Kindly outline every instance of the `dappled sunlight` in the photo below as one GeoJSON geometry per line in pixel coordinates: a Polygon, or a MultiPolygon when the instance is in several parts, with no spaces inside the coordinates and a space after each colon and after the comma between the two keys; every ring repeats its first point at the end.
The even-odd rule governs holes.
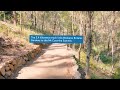
{"type": "Polygon", "coordinates": [[[30,64],[27,65],[18,72],[18,73],[20,72],[22,73],[18,74],[17,78],[19,79],[20,78],[39,78],[37,79],[42,78],[53,78],[53,79],[57,78],[61,79],[60,78],[62,79],[73,78],[77,71],[77,68],[74,66],[76,65],[73,61],[73,59],[66,49],[65,48],[64,46],[66,45],[56,44],[52,44],[52,45],[45,49],[43,50],[47,51],[43,53],[45,54],[39,56],[39,57],[30,64]],[[53,55],[51,50],[48,49],[52,47],[53,48],[55,47],[53,46],[58,47],[56,46],[60,47],[63,49],[58,52],[55,52],[56,49],[57,51],[57,47],[54,51],[54,53],[53,55]],[[63,51],[65,53],[67,54],[60,53],[60,51],[63,51]],[[41,72],[41,70],[43,71],[44,69],[44,72],[41,72]],[[69,71],[70,74],[67,74],[68,72],[69,71]],[[28,77],[26,76],[29,75],[28,77]],[[32,71],[32,75],[31,73],[32,71]]]}
{"type": "Polygon", "coordinates": [[[110,79],[120,79],[120,21],[120,11],[0,11],[0,79],[58,79],[110,79]],[[73,40],[69,40],[71,39],[65,37],[73,37],[73,40]]]}

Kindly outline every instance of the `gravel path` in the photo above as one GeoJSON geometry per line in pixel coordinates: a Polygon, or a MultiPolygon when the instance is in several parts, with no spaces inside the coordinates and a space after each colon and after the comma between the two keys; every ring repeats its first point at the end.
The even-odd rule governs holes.
{"type": "Polygon", "coordinates": [[[80,75],[80,74],[77,70],[78,67],[77,66],[75,62],[75,61],[72,56],[73,52],[69,49],[68,51],[67,48],[65,44],[51,44],[48,48],[44,49],[43,48],[42,54],[37,57],[36,60],[32,61],[31,61],[26,65],[18,70],[15,75],[15,78],[18,79],[79,79],[80,75]]]}

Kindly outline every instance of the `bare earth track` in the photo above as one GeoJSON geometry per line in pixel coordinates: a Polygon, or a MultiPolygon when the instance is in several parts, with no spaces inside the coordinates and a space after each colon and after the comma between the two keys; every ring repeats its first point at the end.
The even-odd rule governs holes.
{"type": "Polygon", "coordinates": [[[17,71],[16,72],[14,78],[17,79],[78,79],[80,78],[80,74],[77,70],[78,66],[77,66],[75,61],[72,56],[72,50],[67,50],[67,48],[65,44],[52,44],[47,48],[43,49],[42,53],[33,61],[30,61],[28,64],[21,68],[17,71]]]}

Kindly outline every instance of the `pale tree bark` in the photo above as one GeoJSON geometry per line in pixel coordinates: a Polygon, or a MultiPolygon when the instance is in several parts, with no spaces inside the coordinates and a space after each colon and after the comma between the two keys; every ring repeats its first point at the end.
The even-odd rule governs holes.
{"type": "MultiPolygon", "coordinates": [[[[74,11],[72,11],[72,34],[74,37],[75,34],[74,29],[73,25],[74,26],[73,22],[74,20],[74,11]]],[[[75,44],[73,44],[72,47],[73,50],[75,50],[75,44]]]]}
{"type": "Polygon", "coordinates": [[[111,31],[112,36],[111,37],[112,49],[112,73],[114,69],[114,56],[113,58],[114,54],[113,56],[114,48],[114,44],[115,32],[115,27],[114,29],[115,23],[115,11],[112,12],[113,19],[112,32],[111,31]]]}
{"type": "Polygon", "coordinates": [[[31,24],[31,29],[33,29],[34,23],[33,19],[34,15],[34,13],[35,12],[31,11],[31,22],[32,26],[31,24]]]}
{"type": "Polygon", "coordinates": [[[45,10],[43,13],[42,24],[42,30],[44,30],[44,26],[45,18],[45,10]]]}
{"type": "Polygon", "coordinates": [[[86,32],[86,23],[85,21],[83,27],[84,31],[84,35],[83,33],[84,39],[83,49],[87,48],[86,47],[86,35],[87,37],[86,32]]]}
{"type": "Polygon", "coordinates": [[[59,22],[58,26],[59,24],[58,29],[58,33],[56,34],[60,35],[61,29],[61,22],[59,20],[59,22]]]}
{"type": "Polygon", "coordinates": [[[59,22],[59,28],[58,35],[60,35],[61,29],[61,22],[59,22]]]}
{"type": "MultiPolygon", "coordinates": [[[[83,26],[82,19],[79,13],[79,34],[82,35],[83,35],[83,32],[82,31],[83,27],[81,26],[83,26]]],[[[80,55],[82,46],[81,48],[81,44],[79,45],[78,56],[79,61],[80,63],[81,56],[80,55]]]]}
{"type": "Polygon", "coordinates": [[[35,14],[34,19],[34,24],[36,30],[37,24],[37,11],[34,11],[35,14]]]}
{"type": "MultiPolygon", "coordinates": [[[[69,44],[67,44],[67,49],[68,51],[69,44]]],[[[67,36],[68,34],[68,28],[67,30],[67,36]]]]}
{"type": "Polygon", "coordinates": [[[4,23],[6,20],[6,16],[4,11],[4,23]]]}
{"type": "Polygon", "coordinates": [[[110,36],[108,39],[108,47],[107,45],[108,48],[108,52],[110,49],[110,36]]]}
{"type": "MultiPolygon", "coordinates": [[[[53,34],[57,32],[55,32],[56,30],[57,19],[57,12],[55,12],[54,15],[54,25],[53,30],[53,34]]],[[[64,31],[63,30],[63,32],[64,32],[64,31]]]]}
{"type": "Polygon", "coordinates": [[[64,35],[64,27],[63,30],[62,34],[64,35]]]}
{"type": "Polygon", "coordinates": [[[20,21],[21,33],[22,31],[22,11],[20,11],[20,21]]]}
{"type": "Polygon", "coordinates": [[[17,25],[17,22],[16,11],[13,11],[13,21],[14,25],[17,25]]]}

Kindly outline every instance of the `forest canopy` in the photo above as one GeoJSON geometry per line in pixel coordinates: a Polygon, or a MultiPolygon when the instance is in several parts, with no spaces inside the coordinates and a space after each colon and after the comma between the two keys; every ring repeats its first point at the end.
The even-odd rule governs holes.
{"type": "Polygon", "coordinates": [[[24,28],[30,29],[29,30],[41,35],[79,35],[84,37],[84,43],[82,44],[67,44],[67,47],[71,48],[77,52],[79,56],[77,56],[77,60],[79,61],[79,65],[84,67],[86,73],[89,77],[90,72],[96,68],[102,72],[106,74],[106,76],[113,78],[120,78],[120,69],[119,71],[120,63],[120,16],[120,12],[118,11],[0,11],[0,21],[8,23],[13,24],[20,27],[20,32],[24,32],[24,28]],[[108,74],[105,73],[110,73],[108,74]]]}

